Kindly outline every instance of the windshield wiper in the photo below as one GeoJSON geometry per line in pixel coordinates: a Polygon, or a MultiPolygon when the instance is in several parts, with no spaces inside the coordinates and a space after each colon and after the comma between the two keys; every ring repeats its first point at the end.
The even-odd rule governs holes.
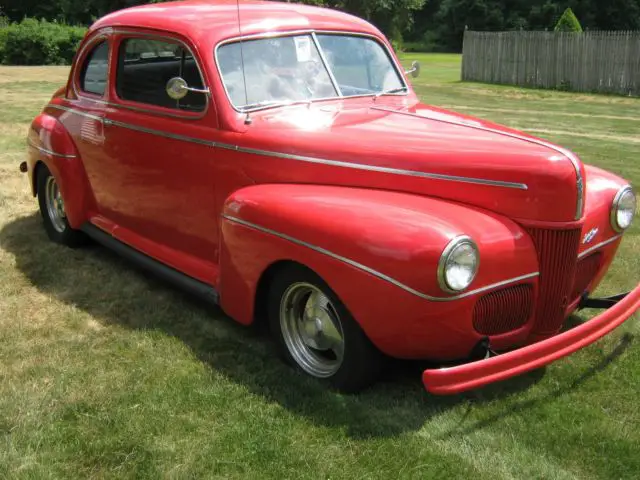
{"type": "Polygon", "coordinates": [[[285,105],[287,104],[286,102],[272,101],[262,101],[240,107],[239,107],[241,111],[246,112],[266,107],[285,105]]]}
{"type": "Polygon", "coordinates": [[[265,108],[281,107],[294,105],[297,104],[306,104],[310,105],[312,102],[312,98],[307,100],[301,100],[279,101],[263,101],[252,104],[246,105],[238,108],[244,113],[250,113],[250,112],[265,108]]]}
{"type": "Polygon", "coordinates": [[[388,95],[405,92],[408,91],[408,87],[404,86],[400,87],[399,87],[387,90],[384,90],[375,94],[375,98],[378,98],[382,96],[388,95]]]}

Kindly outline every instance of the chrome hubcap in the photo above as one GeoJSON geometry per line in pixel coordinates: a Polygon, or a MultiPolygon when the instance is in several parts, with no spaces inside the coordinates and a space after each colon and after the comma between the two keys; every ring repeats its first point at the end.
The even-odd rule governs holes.
{"type": "Polygon", "coordinates": [[[45,201],[49,218],[55,230],[61,233],[65,230],[66,226],[65,220],[66,216],[64,209],[64,202],[55,179],[51,176],[49,176],[46,183],[45,192],[45,201]]]}
{"type": "Polygon", "coordinates": [[[307,283],[297,283],[290,286],[282,297],[280,308],[280,321],[283,337],[289,351],[296,362],[307,373],[318,378],[328,378],[335,374],[342,364],[344,353],[344,336],[339,316],[327,296],[319,288],[307,283]]]}

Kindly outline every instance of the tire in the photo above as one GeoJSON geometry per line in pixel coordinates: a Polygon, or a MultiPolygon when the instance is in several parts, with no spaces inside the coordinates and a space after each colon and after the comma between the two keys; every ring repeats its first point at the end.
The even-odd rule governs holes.
{"type": "Polygon", "coordinates": [[[291,265],[286,267],[277,273],[270,287],[268,307],[268,314],[271,332],[281,354],[287,362],[308,375],[327,382],[335,389],[345,393],[356,393],[371,385],[378,377],[382,362],[382,355],[372,343],[337,296],[323,280],[312,271],[297,265],[291,265]]]}
{"type": "Polygon", "coordinates": [[[83,232],[71,228],[67,220],[64,211],[64,203],[55,179],[44,164],[38,167],[36,181],[39,207],[42,216],[45,230],[48,236],[53,242],[73,248],[86,244],[88,239],[83,232]]]}

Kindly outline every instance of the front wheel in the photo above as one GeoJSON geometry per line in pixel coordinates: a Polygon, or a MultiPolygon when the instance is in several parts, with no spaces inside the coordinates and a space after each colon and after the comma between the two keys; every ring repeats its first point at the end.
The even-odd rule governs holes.
{"type": "Polygon", "coordinates": [[[271,286],[269,305],[269,318],[272,333],[283,355],[287,361],[312,377],[327,381],[336,389],[348,393],[360,391],[374,382],[379,372],[382,355],[371,342],[336,295],[320,277],[311,271],[299,266],[290,266],[279,272],[271,286]]]}
{"type": "Polygon", "coordinates": [[[57,243],[71,247],[77,247],[86,243],[87,238],[83,232],[71,228],[67,220],[62,195],[55,179],[46,166],[42,165],[37,169],[37,188],[39,205],[45,229],[50,239],[57,243]]]}

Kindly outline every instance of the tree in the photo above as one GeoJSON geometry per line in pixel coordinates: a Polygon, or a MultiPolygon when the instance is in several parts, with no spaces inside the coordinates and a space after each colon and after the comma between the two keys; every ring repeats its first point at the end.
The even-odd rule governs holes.
{"type": "Polygon", "coordinates": [[[413,13],[423,8],[428,0],[301,0],[300,3],[325,6],[342,10],[366,19],[370,21],[387,34],[392,40],[401,41],[403,34],[409,30],[413,25],[413,13]]]}
{"type": "Polygon", "coordinates": [[[557,32],[583,32],[582,26],[570,7],[568,7],[564,12],[558,21],[554,29],[557,32]]]}

